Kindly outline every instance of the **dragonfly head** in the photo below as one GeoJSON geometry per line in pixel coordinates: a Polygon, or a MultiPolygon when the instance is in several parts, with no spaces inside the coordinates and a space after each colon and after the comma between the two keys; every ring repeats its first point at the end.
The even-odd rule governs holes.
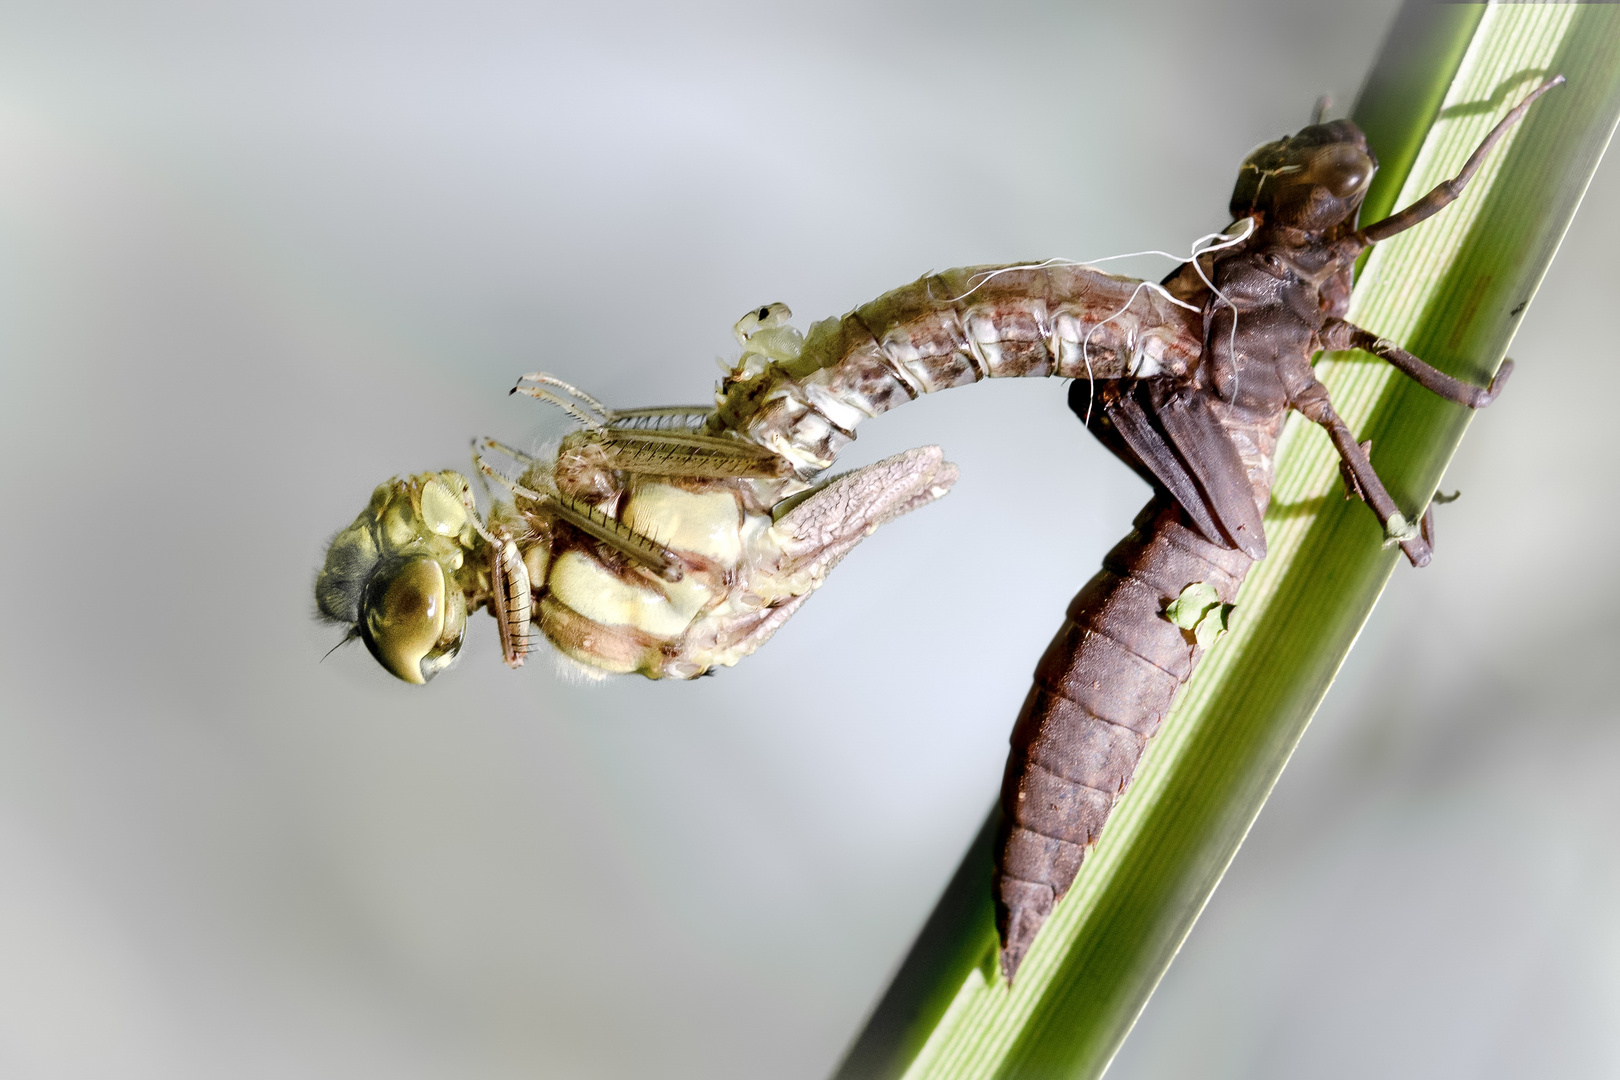
{"type": "Polygon", "coordinates": [[[333,539],[315,583],[316,602],[322,618],[348,627],[350,637],[359,637],[382,667],[404,681],[421,685],[452,664],[460,650],[466,629],[469,591],[476,590],[478,570],[485,560],[468,558],[483,541],[476,530],[466,500],[467,480],[458,473],[448,471],[392,480],[376,488],[366,509],[333,539]]]}
{"type": "Polygon", "coordinates": [[[1229,207],[1235,219],[1259,213],[1266,222],[1317,232],[1354,222],[1378,164],[1362,132],[1348,119],[1310,125],[1295,134],[1261,146],[1244,159],[1229,207]]]}

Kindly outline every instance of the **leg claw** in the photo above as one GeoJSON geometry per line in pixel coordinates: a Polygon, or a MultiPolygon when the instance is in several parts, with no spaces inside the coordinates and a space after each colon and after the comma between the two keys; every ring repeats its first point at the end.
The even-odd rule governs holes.
{"type": "Polygon", "coordinates": [[[1505,358],[1488,387],[1479,393],[1473,406],[1475,408],[1483,408],[1492,403],[1502,390],[1514,370],[1514,361],[1510,358],[1505,358]]]}

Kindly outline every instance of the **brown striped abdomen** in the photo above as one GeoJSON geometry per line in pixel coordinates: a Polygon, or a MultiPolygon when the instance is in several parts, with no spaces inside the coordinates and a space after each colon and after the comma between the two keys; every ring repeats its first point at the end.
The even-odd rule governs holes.
{"type": "Polygon", "coordinates": [[[1048,376],[1094,379],[1187,375],[1199,363],[1203,348],[1203,315],[1132,278],[1117,277],[1087,266],[981,267],[947,270],[892,291],[842,317],[814,324],[796,361],[772,364],[758,375],[728,377],[706,431],[735,433],[788,459],[804,480],[831,465],[861,422],[925,394],[990,378],[1048,376]]]}
{"type": "Polygon", "coordinates": [[[1188,585],[1203,581],[1214,587],[1221,601],[1230,604],[1253,561],[1242,552],[1213,545],[1181,523],[1181,510],[1154,502],[1137,519],[1137,529],[1104,557],[1103,568],[1071,602],[1063,625],[1037,666],[1033,685],[1014,728],[1002,792],[1003,815],[997,844],[994,890],[1003,971],[1010,983],[1037,932],[1073,883],[1086,852],[1095,844],[1114,804],[1134,775],[1147,741],[1155,733],[1202,654],[1190,635],[1163,615],[1166,607],[1188,585]]]}

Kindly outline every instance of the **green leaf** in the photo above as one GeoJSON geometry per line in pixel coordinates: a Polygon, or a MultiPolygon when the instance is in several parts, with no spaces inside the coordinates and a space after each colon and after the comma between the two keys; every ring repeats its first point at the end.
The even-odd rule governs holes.
{"type": "Polygon", "coordinates": [[[1165,616],[1184,630],[1192,630],[1199,625],[1211,608],[1219,604],[1219,599],[1214,587],[1208,583],[1200,582],[1186,586],[1175,601],[1166,606],[1165,616]]]}
{"type": "MultiPolygon", "coordinates": [[[[1283,435],[1267,532],[1269,551],[1238,595],[1246,617],[1203,659],[1074,885],[1045,926],[1009,991],[997,976],[989,886],[993,821],[987,823],[838,1075],[849,1078],[1096,1077],[1106,1068],[1234,855],[1393,570],[1398,556],[1365,506],[1342,499],[1337,458],[1323,433],[1294,417],[1283,435]]],[[[1495,122],[1543,77],[1561,71],[1569,83],[1545,96],[1492,154],[1463,197],[1432,220],[1374,249],[1358,281],[1350,318],[1458,377],[1483,386],[1495,370],[1581,199],[1620,114],[1620,5],[1433,5],[1408,3],[1354,113],[1385,165],[1366,203],[1363,220],[1375,220],[1449,178],[1495,122]]],[[[1469,411],[1442,401],[1363,353],[1324,356],[1317,370],[1358,439],[1374,439],[1377,469],[1399,505],[1417,521],[1471,418],[1469,411]]],[[[1226,623],[1205,607],[1193,627],[1226,623]]]]}
{"type": "Polygon", "coordinates": [[[1209,650],[1214,644],[1229,628],[1229,617],[1235,606],[1230,604],[1216,604],[1207,610],[1195,627],[1195,638],[1201,649],[1209,650]]]}
{"type": "Polygon", "coordinates": [[[1193,630],[1195,639],[1201,648],[1208,650],[1228,628],[1229,616],[1235,605],[1222,604],[1214,587],[1208,583],[1200,582],[1189,585],[1166,608],[1164,614],[1171,621],[1185,630],[1193,630]]]}

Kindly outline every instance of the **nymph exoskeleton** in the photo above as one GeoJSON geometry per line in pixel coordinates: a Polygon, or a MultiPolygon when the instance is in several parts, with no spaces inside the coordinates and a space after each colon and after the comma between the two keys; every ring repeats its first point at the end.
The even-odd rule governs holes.
{"type": "Polygon", "coordinates": [[[1186,377],[1158,377],[1099,386],[1100,414],[1093,414],[1089,388],[1071,385],[1070,404],[1100,439],[1155,486],[1156,497],[1070,605],[1064,624],[1043,657],[1015,728],[1003,785],[994,887],[1004,973],[1010,982],[1038,931],[1070,885],[1181,687],[1221,629],[1247,571],[1266,551],[1261,519],[1269,502],[1277,437],[1290,409],[1325,428],[1340,456],[1348,494],[1363,499],[1414,566],[1426,565],[1432,553],[1419,523],[1428,513],[1402,514],[1311,368],[1318,352],[1356,347],[1381,357],[1434,393],[1471,409],[1489,405],[1512,370],[1506,361],[1487,389],[1461,383],[1391,343],[1345,321],[1355,260],[1367,248],[1425,220],[1454,200],[1504,133],[1560,76],[1539,86],[1494,128],[1455,177],[1388,219],[1357,229],[1357,215],[1378,164],[1363,134],[1349,121],[1318,123],[1254,151],[1242,165],[1229,208],[1234,218],[1253,224],[1244,242],[1188,265],[1164,283],[1180,297],[1201,302],[1204,348],[1200,364],[1186,377]]]}
{"type": "Polygon", "coordinates": [[[1269,502],[1277,438],[1291,409],[1325,428],[1342,460],[1347,492],[1364,500],[1415,566],[1430,561],[1420,508],[1407,515],[1395,504],[1311,368],[1318,351],[1362,347],[1446,399],[1474,409],[1490,404],[1511,369],[1506,363],[1488,388],[1470,387],[1344,319],[1357,255],[1439,211],[1456,197],[1503,134],[1558,78],[1541,85],[1491,132],[1458,175],[1400,213],[1358,230],[1357,215],[1378,163],[1352,122],[1317,123],[1257,150],[1243,163],[1231,201],[1232,227],[1158,286],[1068,263],[966,268],[926,277],[799,336],[782,304],[750,311],[735,327],[745,352],[721,383],[715,405],[615,411],[548,375],[526,376],[515,390],[562,407],[584,427],[563,439],[555,459],[539,459],[484,440],[476,467],[508,492],[482,521],[459,474],[428,474],[380,486],[367,510],[334,540],[315,588],[322,613],[351,627],[386,668],[410,682],[426,681],[456,654],[468,611],[487,605],[499,620],[507,663],[520,664],[527,646],[523,578],[535,622],[561,652],[591,670],[687,679],[735,662],[767,640],[860,538],[882,523],[944,495],[957,476],[935,447],[912,451],[831,481],[821,480],[862,421],[925,393],[998,376],[1071,377],[1070,404],[1089,429],[1154,487],[1155,497],[1070,607],[1015,726],[1003,789],[995,884],[1003,970],[1009,981],[1057,900],[1066,893],[1174,698],[1220,630],[1247,570],[1267,550],[1262,519],[1269,502]],[[518,472],[510,477],[484,458],[500,451],[518,472]]]}

